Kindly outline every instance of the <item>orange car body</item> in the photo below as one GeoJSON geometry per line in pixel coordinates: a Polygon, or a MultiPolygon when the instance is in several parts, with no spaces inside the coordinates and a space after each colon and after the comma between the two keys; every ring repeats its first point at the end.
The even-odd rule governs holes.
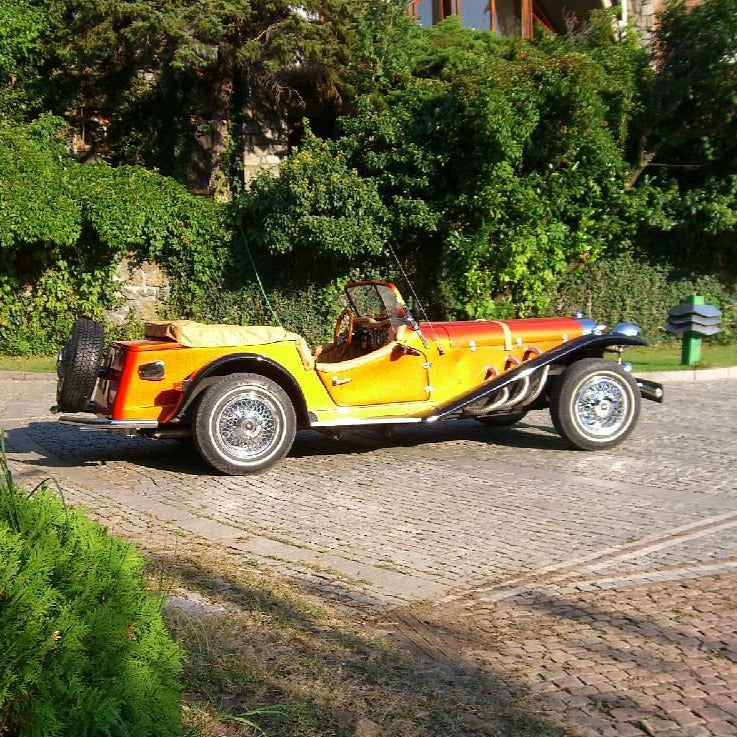
{"type": "Polygon", "coordinates": [[[423,345],[418,331],[408,329],[371,354],[343,361],[304,363],[292,339],[265,344],[209,347],[187,347],[171,340],[122,341],[114,343],[95,397],[95,413],[120,421],[149,420],[164,425],[175,421],[185,399],[188,384],[197,380],[199,373],[223,358],[232,363],[256,355],[277,365],[292,377],[300,389],[313,425],[346,424],[356,420],[422,417],[547,351],[584,334],[581,322],[571,318],[544,318],[527,320],[419,323],[428,345],[423,345]],[[141,368],[157,362],[165,364],[164,377],[149,380],[141,378],[141,368]]]}
{"type": "Polygon", "coordinates": [[[393,283],[374,280],[349,284],[346,288],[347,307],[336,322],[333,341],[310,350],[301,336],[276,327],[206,326],[186,321],[152,324],[145,340],[114,342],[107,351],[89,408],[98,418],[61,417],[90,429],[107,429],[167,438],[192,434],[206,459],[229,474],[262,470],[286,452],[296,429],[424,422],[469,417],[490,423],[495,416],[514,421],[531,409],[550,406],[556,428],[577,447],[594,449],[614,445],[629,434],[639,414],[640,396],[661,401],[662,386],[628,376],[625,367],[601,359],[605,351],[621,353],[623,346],[644,344],[633,325],[623,324],[608,333],[591,319],[575,317],[437,322],[416,322],[393,283]]]}

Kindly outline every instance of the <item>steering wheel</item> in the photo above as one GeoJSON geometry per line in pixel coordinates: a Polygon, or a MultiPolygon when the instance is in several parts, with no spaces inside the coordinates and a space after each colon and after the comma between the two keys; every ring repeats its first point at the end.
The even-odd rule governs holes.
{"type": "Polygon", "coordinates": [[[338,357],[343,357],[346,353],[352,341],[354,325],[354,316],[352,310],[346,306],[340,313],[336,321],[333,333],[335,349],[335,352],[338,357]]]}

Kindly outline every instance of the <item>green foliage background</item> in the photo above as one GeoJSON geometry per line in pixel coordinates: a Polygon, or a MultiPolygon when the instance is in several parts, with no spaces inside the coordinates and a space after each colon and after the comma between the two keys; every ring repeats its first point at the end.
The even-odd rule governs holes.
{"type": "Polygon", "coordinates": [[[4,643],[0,653],[0,723],[4,733],[21,737],[70,737],[83,734],[134,737],[162,737],[179,734],[179,692],[180,652],[163,627],[160,598],[146,592],[142,557],[127,543],[109,536],[102,527],[90,521],[80,509],[68,509],[60,497],[44,487],[31,496],[15,486],[3,457],[0,461],[0,640],[4,643]]]}
{"type": "Polygon", "coordinates": [[[102,319],[104,310],[116,303],[116,285],[111,278],[121,257],[162,261],[174,279],[177,302],[195,306],[207,299],[220,285],[230,254],[224,213],[212,201],[190,195],[179,183],[143,168],[128,166],[112,167],[104,163],[80,164],[69,157],[62,143],[64,131],[58,121],[43,118],[30,125],[0,123],[0,351],[12,354],[53,354],[64,341],[77,314],[102,319]]]}
{"type": "Polygon", "coordinates": [[[597,320],[612,327],[620,321],[634,322],[641,326],[651,342],[663,342],[670,338],[665,331],[664,312],[690,294],[703,295],[707,303],[719,305],[722,311],[722,332],[709,340],[727,344],[737,341],[737,295],[714,276],[706,274],[680,274],[668,263],[652,265],[630,253],[626,252],[607,258],[601,259],[585,270],[571,272],[560,281],[549,295],[551,308],[559,314],[572,314],[579,311],[596,316],[597,320]]]}
{"type": "Polygon", "coordinates": [[[338,308],[338,285],[349,276],[400,276],[396,255],[433,317],[492,318],[588,308],[609,322],[627,318],[643,323],[651,339],[660,339],[667,309],[693,288],[723,306],[730,327],[737,261],[737,82],[737,0],[707,0],[691,11],[677,1],[665,7],[652,49],[644,49],[632,28],[618,32],[609,13],[597,13],[572,36],[554,36],[541,30],[532,42],[462,28],[453,17],[430,29],[418,28],[400,1],[312,0],[297,14],[286,0],[227,0],[184,7],[173,0],[118,2],[114,14],[102,0],[78,6],[65,0],[0,0],[0,352],[47,354],[61,345],[76,313],[99,317],[117,301],[111,275],[122,257],[161,262],[174,285],[166,314],[207,320],[281,323],[315,341],[323,339],[338,308]],[[291,126],[293,147],[276,176],[264,174],[244,190],[242,174],[243,122],[257,111],[274,111],[291,126]],[[69,144],[81,110],[108,111],[107,128],[88,132],[84,156],[70,154],[69,144]],[[200,144],[203,130],[216,131],[224,143],[218,158],[200,144]],[[225,197],[219,203],[187,192],[205,180],[225,197]],[[267,305],[255,280],[257,271],[270,297],[267,305]]]}

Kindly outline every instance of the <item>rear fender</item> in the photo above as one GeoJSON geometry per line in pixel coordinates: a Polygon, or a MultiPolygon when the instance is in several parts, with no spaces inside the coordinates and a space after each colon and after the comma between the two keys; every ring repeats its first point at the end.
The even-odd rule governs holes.
{"type": "Polygon", "coordinates": [[[199,395],[221,377],[237,373],[252,373],[265,376],[275,381],[286,391],[293,403],[297,417],[299,429],[309,427],[306,403],[303,393],[297,381],[291,373],[278,362],[258,354],[246,353],[234,353],[217,359],[199,371],[194,378],[185,382],[184,398],[176,414],[176,419],[181,420],[186,416],[199,395]]]}
{"type": "Polygon", "coordinates": [[[440,406],[426,421],[432,422],[448,418],[458,414],[465,408],[474,404],[520,379],[531,375],[545,366],[565,368],[571,364],[584,358],[601,357],[608,348],[624,346],[645,346],[648,342],[639,337],[608,333],[585,335],[567,342],[530,360],[492,380],[464,396],[440,406]]]}

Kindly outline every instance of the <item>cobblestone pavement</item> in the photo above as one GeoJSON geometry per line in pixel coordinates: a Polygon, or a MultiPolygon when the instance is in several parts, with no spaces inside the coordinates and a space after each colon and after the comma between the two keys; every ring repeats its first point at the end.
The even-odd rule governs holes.
{"type": "Polygon", "coordinates": [[[737,459],[737,381],[680,382],[666,387],[666,404],[645,402],[639,426],[627,443],[610,451],[583,453],[567,450],[553,431],[546,412],[532,413],[515,428],[493,429],[470,422],[398,429],[390,439],[373,432],[347,433],[339,442],[313,433],[300,434],[288,459],[260,476],[235,478],[214,475],[188,445],[95,433],[57,424],[47,410],[53,399],[53,380],[0,373],[0,426],[5,429],[10,464],[17,481],[29,487],[53,475],[69,500],[83,504],[114,531],[157,547],[174,546],[174,533],[202,537],[253,557],[326,595],[340,595],[395,622],[394,634],[435,659],[491,672],[534,695],[542,712],[586,735],[737,736],[737,459]]]}

